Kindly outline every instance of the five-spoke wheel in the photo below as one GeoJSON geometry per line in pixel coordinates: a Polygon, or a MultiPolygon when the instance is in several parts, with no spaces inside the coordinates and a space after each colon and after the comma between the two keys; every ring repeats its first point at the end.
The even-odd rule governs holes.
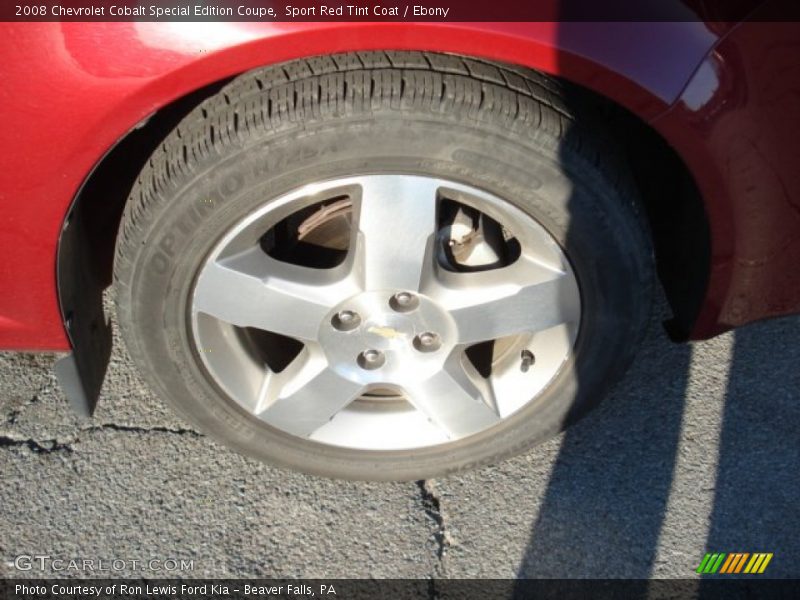
{"type": "MultiPolygon", "coordinates": [[[[501,199],[473,187],[431,177],[389,174],[338,179],[312,184],[275,199],[234,226],[214,248],[199,274],[192,298],[194,337],[210,375],[246,410],[271,425],[295,435],[344,446],[369,449],[410,448],[459,439],[492,427],[535,397],[569,356],[580,323],[580,299],[576,279],[557,242],[532,218],[501,199]],[[266,252],[259,241],[281,222],[286,212],[325,213],[335,202],[348,207],[341,239],[347,240],[340,263],[327,269],[290,263],[291,250],[266,252]],[[513,238],[519,251],[512,257],[468,269],[446,258],[452,242],[452,225],[443,219],[442,203],[455,202],[478,223],[489,218],[503,229],[503,247],[513,238]],[[244,371],[242,363],[250,366],[247,337],[231,335],[231,328],[250,328],[274,333],[273,344],[290,337],[303,345],[280,372],[263,363],[261,371],[244,371]],[[491,358],[483,376],[467,350],[490,342],[519,357],[519,368],[493,371],[491,358]],[[535,371],[522,368],[522,352],[538,357],[535,371]],[[516,394],[497,393],[513,380],[516,394]],[[250,387],[239,385],[247,377],[255,378],[250,387]]],[[[476,227],[473,245],[488,244],[476,227]]]]}

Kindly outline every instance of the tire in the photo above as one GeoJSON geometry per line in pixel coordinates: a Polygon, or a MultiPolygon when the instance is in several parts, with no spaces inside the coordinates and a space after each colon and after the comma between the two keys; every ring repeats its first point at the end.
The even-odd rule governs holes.
{"type": "MultiPolygon", "coordinates": [[[[532,72],[449,55],[373,52],[319,57],[261,69],[241,75],[190,113],[161,145],[139,177],[126,206],[116,250],[115,273],[118,320],[130,354],[152,388],[185,419],[237,451],[275,465],[330,477],[364,480],[410,480],[441,475],[490,463],[520,452],[552,436],[596,404],[632,361],[645,328],[651,302],[653,252],[632,182],[618,151],[583,113],[575,116],[564,84],[532,72]],[[576,336],[567,356],[536,396],[489,428],[440,444],[387,450],[344,447],[310,440],[266,423],[243,408],[213,374],[212,358],[202,356],[193,309],[204,270],[232,228],[262,207],[277,207],[276,200],[314,182],[387,173],[446,181],[502,199],[508,211],[519,211],[543,229],[565,256],[579,288],[580,316],[576,336]]],[[[386,223],[387,240],[398,234],[393,223],[386,223]]]]}

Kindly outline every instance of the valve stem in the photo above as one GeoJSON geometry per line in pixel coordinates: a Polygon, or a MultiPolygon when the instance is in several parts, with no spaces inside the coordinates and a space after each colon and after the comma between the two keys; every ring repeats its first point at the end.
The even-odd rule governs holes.
{"type": "Polygon", "coordinates": [[[523,373],[528,371],[535,362],[535,357],[533,353],[529,350],[526,349],[521,351],[521,370],[523,373]]]}

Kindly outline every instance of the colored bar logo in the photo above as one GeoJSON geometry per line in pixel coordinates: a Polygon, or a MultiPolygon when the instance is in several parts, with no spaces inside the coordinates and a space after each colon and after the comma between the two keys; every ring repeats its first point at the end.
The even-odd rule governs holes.
{"type": "Polygon", "coordinates": [[[696,570],[698,574],[762,574],[766,569],[773,556],[773,553],[706,553],[696,570]]]}

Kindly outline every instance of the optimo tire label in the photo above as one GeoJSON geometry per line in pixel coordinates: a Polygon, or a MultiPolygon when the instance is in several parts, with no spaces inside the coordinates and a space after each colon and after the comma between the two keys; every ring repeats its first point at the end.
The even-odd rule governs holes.
{"type": "Polygon", "coordinates": [[[237,194],[243,189],[245,181],[244,175],[240,173],[231,173],[225,177],[215,189],[208,193],[202,195],[198,201],[192,203],[190,210],[184,212],[168,231],[161,237],[157,244],[157,250],[150,260],[150,265],[157,274],[163,275],[169,271],[169,266],[177,251],[178,242],[195,233],[201,221],[228,198],[237,194]]]}

